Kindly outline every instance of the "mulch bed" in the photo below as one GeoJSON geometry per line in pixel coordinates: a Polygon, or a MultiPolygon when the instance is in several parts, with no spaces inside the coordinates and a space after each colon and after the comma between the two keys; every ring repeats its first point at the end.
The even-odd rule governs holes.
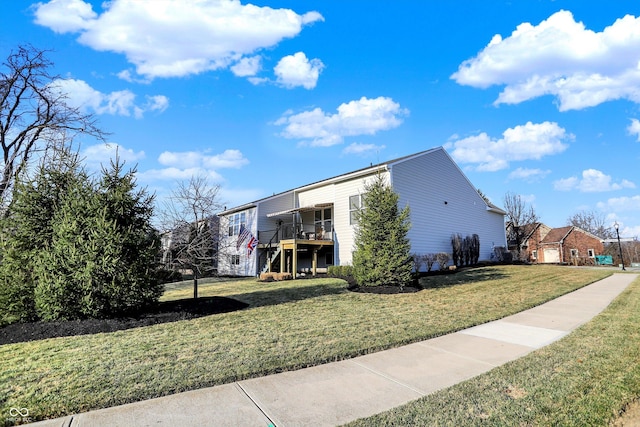
{"type": "Polygon", "coordinates": [[[388,294],[411,293],[418,292],[422,289],[410,286],[405,286],[401,289],[399,286],[383,285],[380,286],[367,286],[361,287],[357,286],[349,287],[348,290],[354,292],[365,293],[384,294],[388,294]]]}
{"type": "Polygon", "coordinates": [[[50,338],[110,332],[151,325],[190,319],[216,314],[236,311],[246,308],[248,304],[229,298],[221,297],[203,297],[196,300],[192,299],[162,302],[146,312],[131,317],[104,319],[92,319],[68,321],[17,323],[0,328],[0,345],[5,344],[32,341],[50,338]]]}

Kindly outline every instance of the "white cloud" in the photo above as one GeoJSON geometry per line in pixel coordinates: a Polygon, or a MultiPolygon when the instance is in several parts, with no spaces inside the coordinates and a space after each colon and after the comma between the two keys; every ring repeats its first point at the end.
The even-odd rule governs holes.
{"type": "Polygon", "coordinates": [[[139,173],[140,181],[144,183],[153,183],[157,181],[176,181],[187,180],[194,176],[206,176],[214,182],[222,182],[224,179],[220,174],[213,170],[207,170],[197,167],[189,168],[168,167],[170,168],[156,169],[152,169],[139,173]]]}
{"type": "Polygon", "coordinates": [[[520,179],[524,180],[528,182],[538,182],[552,172],[549,170],[533,169],[523,168],[518,168],[509,174],[509,179],[520,179]]]}
{"type": "Polygon", "coordinates": [[[285,126],[281,136],[290,139],[299,139],[307,142],[312,146],[329,146],[342,143],[345,136],[374,135],[379,131],[392,129],[398,127],[402,122],[402,117],[408,115],[409,111],[403,108],[390,98],[380,97],[373,99],[364,97],[360,99],[341,104],[337,109],[337,114],[327,114],[319,108],[313,110],[295,114],[289,111],[284,114],[275,124],[285,126]]]}
{"type": "Polygon", "coordinates": [[[135,152],[134,150],[126,148],[116,143],[107,143],[105,144],[98,144],[89,146],[81,151],[81,156],[89,167],[96,170],[100,169],[101,165],[105,167],[109,165],[111,160],[115,160],[117,154],[120,160],[126,162],[126,165],[133,168],[137,162],[145,157],[144,151],[135,152]]]}
{"type": "Polygon", "coordinates": [[[245,77],[254,76],[260,71],[261,67],[261,56],[254,56],[252,57],[247,57],[243,58],[234,65],[230,67],[231,71],[238,77],[245,77]]]}
{"type": "Polygon", "coordinates": [[[160,77],[178,77],[226,68],[241,61],[243,57],[253,55],[259,50],[273,47],[285,39],[297,36],[304,26],[325,19],[317,12],[313,11],[300,15],[289,9],[276,9],[248,4],[243,4],[238,0],[168,0],[160,1],[114,0],[102,4],[103,11],[99,15],[95,13],[89,3],[79,0],[53,0],[47,3],[39,3],[34,7],[36,23],[62,33],[79,33],[79,42],[96,50],[123,53],[135,67],[136,73],[149,79],[160,77]]]}
{"type": "Polygon", "coordinates": [[[182,152],[178,153],[165,151],[158,156],[158,161],[161,165],[166,166],[174,166],[178,165],[183,168],[189,168],[201,165],[202,163],[202,158],[205,156],[201,153],[195,152],[182,152]]]}
{"type": "Polygon", "coordinates": [[[238,169],[250,162],[247,160],[239,150],[231,149],[227,149],[222,154],[210,155],[206,153],[192,151],[186,152],[172,152],[166,151],[160,154],[158,159],[159,163],[165,166],[175,166],[183,168],[200,167],[211,169],[232,168],[238,169]]]}
{"type": "Polygon", "coordinates": [[[640,237],[640,225],[636,226],[625,226],[621,231],[621,237],[633,237],[637,239],[640,237]]]}
{"type": "Polygon", "coordinates": [[[53,0],[48,3],[36,3],[33,7],[36,13],[36,23],[43,26],[47,26],[57,33],[75,32],[85,30],[89,27],[89,23],[96,19],[97,15],[92,9],[91,5],[81,0],[53,0]]]}
{"type": "Polygon", "coordinates": [[[145,109],[151,111],[159,111],[161,112],[167,109],[169,105],[169,100],[166,96],[160,95],[146,97],[147,101],[145,105],[145,109]]]}
{"type": "Polygon", "coordinates": [[[476,163],[478,171],[495,171],[508,168],[510,161],[520,161],[534,159],[538,160],[545,156],[562,153],[569,146],[563,142],[573,140],[574,136],[554,122],[545,122],[536,124],[528,123],[504,130],[501,139],[494,139],[484,133],[458,140],[450,141],[444,146],[450,151],[453,158],[460,163],[476,163]]]}
{"type": "Polygon", "coordinates": [[[141,118],[146,111],[155,111],[162,112],[169,106],[169,101],[167,97],[161,95],[153,96],[147,96],[145,104],[136,105],[135,102],[136,95],[128,90],[116,91],[106,94],[96,90],[83,80],[69,79],[58,79],[51,83],[51,89],[65,95],[67,103],[71,106],[85,110],[91,110],[97,114],[109,114],[114,115],[129,116],[133,115],[137,118],[141,118]]]}
{"type": "Polygon", "coordinates": [[[554,182],[554,189],[561,191],[570,191],[576,189],[582,192],[599,192],[619,190],[625,188],[635,188],[635,184],[625,179],[617,183],[612,182],[612,177],[596,169],[587,169],[582,172],[582,179],[575,177],[571,177],[558,180],[554,182]]]}
{"type": "Polygon", "coordinates": [[[506,86],[494,104],[515,104],[544,95],[552,95],[557,98],[560,111],[590,107],[610,100],[625,99],[638,103],[640,99],[640,19],[629,15],[617,20],[601,32],[596,32],[586,29],[583,23],[575,21],[570,11],[559,11],[537,25],[522,22],[506,39],[497,34],[477,56],[463,62],[451,77],[460,84],[481,88],[497,85],[506,86]]]}
{"type": "Polygon", "coordinates": [[[268,78],[256,77],[249,77],[247,80],[254,85],[257,85],[270,82],[268,78]]]}
{"type": "Polygon", "coordinates": [[[211,156],[207,156],[203,159],[203,163],[205,167],[212,168],[233,168],[238,169],[245,165],[249,163],[249,160],[244,157],[242,153],[238,150],[231,149],[227,149],[222,153],[217,155],[211,156]]]}
{"type": "Polygon", "coordinates": [[[303,52],[298,52],[293,55],[283,57],[278,63],[274,69],[278,84],[287,88],[292,88],[301,86],[307,89],[314,89],[320,74],[325,65],[318,59],[309,60],[303,52]]]}
{"type": "Polygon", "coordinates": [[[637,216],[634,212],[640,212],[640,195],[636,196],[630,197],[611,198],[606,202],[601,202],[597,204],[598,210],[607,211],[606,218],[607,225],[613,229],[616,221],[619,225],[620,237],[635,237],[636,239],[640,237],[640,225],[631,225],[627,222],[632,222],[637,224],[637,216]],[[632,213],[629,215],[620,215],[619,213],[627,211],[632,213]]]}
{"type": "Polygon", "coordinates": [[[568,177],[570,178],[565,178],[554,181],[554,189],[560,191],[570,191],[579,186],[580,180],[576,177],[568,177]]]}
{"type": "Polygon", "coordinates": [[[640,121],[637,119],[631,119],[631,124],[627,127],[627,131],[630,135],[635,136],[638,142],[640,142],[640,121]]]}
{"type": "Polygon", "coordinates": [[[610,198],[605,202],[601,202],[597,204],[599,209],[607,209],[617,211],[640,211],[640,195],[635,195],[637,196],[627,197],[627,196],[615,198],[610,198]]]}
{"type": "Polygon", "coordinates": [[[202,175],[207,176],[215,182],[220,182],[224,180],[217,170],[233,168],[238,169],[250,163],[239,150],[232,149],[228,149],[219,154],[210,154],[206,152],[189,151],[187,152],[173,152],[165,151],[159,155],[158,162],[165,168],[149,170],[143,173],[145,179],[150,181],[157,180],[179,180],[188,179],[196,175],[202,175]]]}
{"type": "Polygon", "coordinates": [[[374,144],[353,143],[348,146],[344,148],[342,152],[343,154],[366,155],[371,153],[378,152],[386,148],[384,144],[379,146],[374,144]]]}

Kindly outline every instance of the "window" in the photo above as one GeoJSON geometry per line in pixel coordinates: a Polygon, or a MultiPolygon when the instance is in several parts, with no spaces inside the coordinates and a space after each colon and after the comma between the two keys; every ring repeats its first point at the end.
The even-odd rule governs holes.
{"type": "Polygon", "coordinates": [[[578,257],[579,253],[578,254],[578,249],[571,249],[570,251],[572,259],[573,258],[578,257]]]}
{"type": "Polygon", "coordinates": [[[327,252],[325,255],[325,263],[327,266],[332,265],[334,264],[333,255],[334,255],[333,252],[327,252]]]}
{"type": "Polygon", "coordinates": [[[349,205],[350,225],[357,224],[356,214],[362,207],[362,195],[354,195],[349,197],[349,205]]]}
{"type": "Polygon", "coordinates": [[[229,222],[228,235],[231,236],[238,235],[241,225],[246,225],[246,212],[234,214],[229,217],[229,222]]]}
{"type": "Polygon", "coordinates": [[[332,208],[326,208],[321,210],[316,210],[315,213],[314,223],[315,227],[316,239],[321,240],[332,240],[332,208]]]}
{"type": "Polygon", "coordinates": [[[588,249],[587,251],[588,253],[588,257],[591,258],[595,258],[595,253],[594,249],[588,249]]]}
{"type": "Polygon", "coordinates": [[[230,258],[230,264],[233,265],[239,265],[240,263],[240,255],[231,255],[230,258]]]}
{"type": "Polygon", "coordinates": [[[532,258],[533,260],[537,260],[537,250],[533,250],[531,254],[532,254],[532,258]]]}

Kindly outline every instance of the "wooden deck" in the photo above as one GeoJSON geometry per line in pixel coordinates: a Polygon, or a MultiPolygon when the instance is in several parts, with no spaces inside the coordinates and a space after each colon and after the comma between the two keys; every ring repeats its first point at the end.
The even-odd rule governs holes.
{"type": "MultiPolygon", "coordinates": [[[[277,245],[271,244],[273,249],[280,248],[280,273],[285,273],[285,264],[284,259],[286,251],[290,251],[291,268],[293,277],[295,280],[297,273],[298,249],[310,249],[312,252],[312,273],[314,277],[317,272],[317,267],[318,251],[322,248],[328,246],[334,246],[334,240],[298,239],[287,239],[285,240],[281,240],[277,245]]],[[[265,248],[268,247],[268,244],[259,247],[265,248]]],[[[268,271],[272,271],[270,267],[268,271]]]]}
{"type": "Polygon", "coordinates": [[[318,248],[318,249],[325,246],[333,246],[334,242],[331,240],[318,240],[296,239],[288,239],[286,240],[281,240],[280,245],[282,249],[293,249],[299,246],[310,246],[318,248]]]}

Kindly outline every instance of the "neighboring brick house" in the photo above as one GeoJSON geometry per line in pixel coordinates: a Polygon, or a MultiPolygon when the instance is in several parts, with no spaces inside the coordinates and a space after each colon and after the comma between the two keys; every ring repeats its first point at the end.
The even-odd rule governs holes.
{"type": "Polygon", "coordinates": [[[516,259],[518,252],[520,253],[520,259],[527,261],[535,261],[531,256],[531,250],[538,250],[539,243],[543,238],[551,229],[551,228],[539,222],[528,224],[521,226],[522,230],[518,230],[522,233],[522,239],[519,252],[518,249],[516,235],[517,231],[514,231],[514,228],[510,222],[506,224],[507,247],[514,257],[516,259]]]}
{"type": "Polygon", "coordinates": [[[590,264],[594,263],[595,256],[604,253],[604,246],[600,238],[586,231],[574,226],[568,226],[557,228],[551,228],[541,223],[536,223],[532,228],[525,242],[522,246],[523,252],[526,251],[529,261],[540,263],[562,263],[580,265],[590,264]]]}

